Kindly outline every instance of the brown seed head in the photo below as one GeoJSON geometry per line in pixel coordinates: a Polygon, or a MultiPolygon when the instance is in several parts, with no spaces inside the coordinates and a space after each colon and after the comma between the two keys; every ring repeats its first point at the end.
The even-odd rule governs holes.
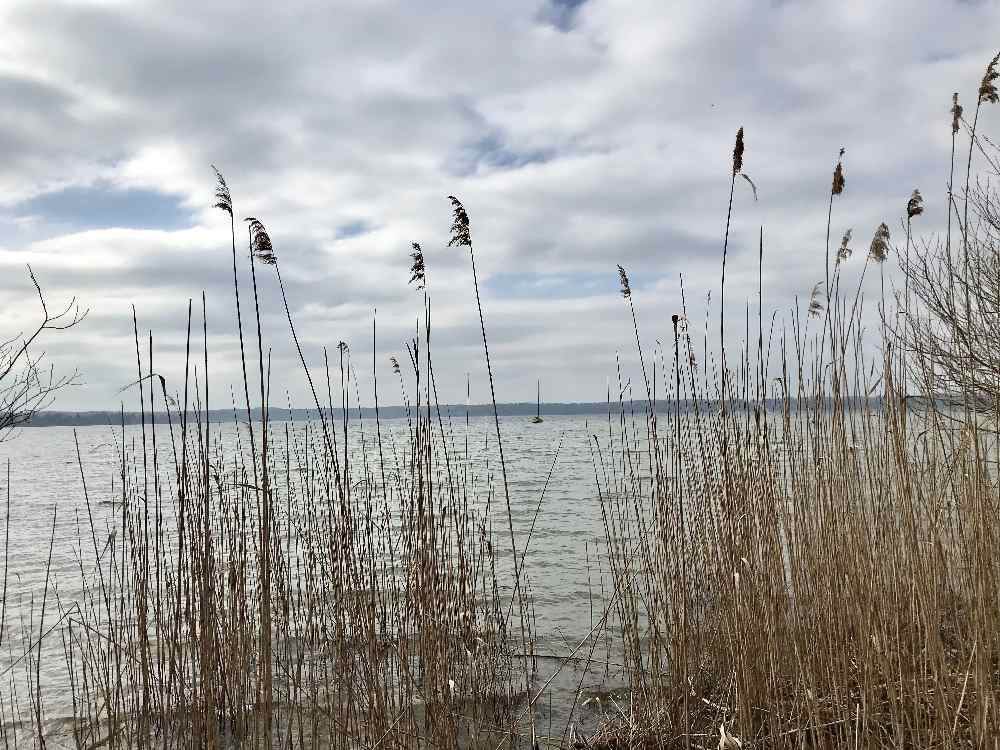
{"type": "Polygon", "coordinates": [[[997,72],[997,65],[1000,60],[1000,52],[998,52],[988,65],[980,85],[978,95],[978,99],[979,103],[997,103],[1000,99],[997,89],[993,82],[1000,77],[1000,73],[997,72]]]}
{"type": "Polygon", "coordinates": [[[627,274],[624,268],[620,265],[617,265],[621,286],[621,291],[622,295],[625,299],[629,299],[632,294],[627,274]]]}
{"type": "Polygon", "coordinates": [[[831,191],[833,195],[839,195],[843,192],[845,185],[845,180],[843,170],[842,159],[845,153],[843,146],[840,150],[838,160],[833,175],[831,191]]]}
{"type": "Polygon", "coordinates": [[[960,127],[960,122],[963,112],[963,107],[959,104],[958,94],[956,91],[953,95],[953,105],[950,111],[952,115],[952,128],[953,134],[957,134],[960,127]]]}
{"type": "Polygon", "coordinates": [[[923,199],[918,189],[915,189],[912,193],[910,198],[907,203],[907,216],[909,220],[916,216],[920,215],[923,211],[923,199]]]}
{"type": "Polygon", "coordinates": [[[733,155],[733,175],[739,174],[743,166],[744,142],[744,132],[743,127],[740,127],[737,132],[733,155]]]}
{"type": "Polygon", "coordinates": [[[453,205],[453,223],[451,227],[451,238],[447,246],[471,246],[471,238],[469,217],[462,203],[454,196],[447,196],[453,205]]]}
{"type": "Polygon", "coordinates": [[[390,359],[393,371],[396,375],[400,374],[400,366],[398,360],[395,356],[391,356],[390,359]]]}
{"type": "Polygon", "coordinates": [[[837,252],[837,264],[847,260],[851,257],[853,251],[849,246],[852,235],[852,229],[849,228],[844,234],[839,248],[837,252]]]}
{"type": "Polygon", "coordinates": [[[869,257],[877,262],[882,263],[886,260],[890,248],[889,247],[890,234],[888,226],[883,222],[878,227],[873,237],[870,247],[869,257]]]}
{"type": "Polygon", "coordinates": [[[212,168],[217,178],[217,184],[215,194],[216,202],[213,207],[218,208],[226,212],[232,217],[233,213],[231,194],[224,178],[220,171],[212,164],[212,168]]]}
{"type": "Polygon", "coordinates": [[[416,282],[418,290],[425,288],[425,263],[421,248],[418,243],[412,243],[413,252],[409,255],[412,259],[410,283],[416,282]]]}
{"type": "Polygon", "coordinates": [[[251,236],[251,250],[253,257],[266,265],[275,265],[277,261],[276,255],[274,254],[272,242],[263,224],[256,217],[248,217],[244,220],[248,223],[251,236]]]}

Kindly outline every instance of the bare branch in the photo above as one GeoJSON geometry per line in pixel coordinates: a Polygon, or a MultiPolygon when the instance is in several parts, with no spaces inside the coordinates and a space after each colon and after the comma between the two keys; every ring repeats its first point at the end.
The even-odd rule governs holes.
{"type": "Polygon", "coordinates": [[[57,376],[52,366],[44,367],[45,353],[32,354],[32,346],[48,331],[63,331],[73,328],[85,319],[89,311],[80,309],[75,297],[59,312],[54,315],[50,312],[43,290],[32,268],[28,265],[26,270],[38,296],[42,312],[41,322],[27,335],[22,332],[0,341],[0,442],[8,439],[16,428],[30,421],[35,413],[51,405],[57,392],[77,383],[78,371],[62,376],[57,376]]]}

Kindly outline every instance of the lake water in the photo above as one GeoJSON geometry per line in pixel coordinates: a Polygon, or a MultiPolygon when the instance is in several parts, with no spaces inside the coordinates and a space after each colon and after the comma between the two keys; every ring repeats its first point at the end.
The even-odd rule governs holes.
{"type": "MultiPolygon", "coordinates": [[[[0,504],[10,497],[6,622],[3,634],[0,683],[14,699],[4,698],[3,719],[6,726],[27,737],[33,733],[29,711],[34,660],[20,658],[41,633],[56,625],[41,641],[40,681],[44,697],[44,724],[54,740],[67,731],[72,711],[62,634],[66,616],[81,593],[81,563],[86,569],[93,557],[86,546],[80,551],[78,539],[90,539],[80,464],[87,484],[99,537],[116,527],[113,502],[120,498],[120,446],[139,442],[140,428],[102,427],[75,428],[82,461],[78,462],[73,427],[27,428],[0,446],[0,504]],[[55,521],[44,623],[40,619],[54,512],[55,521]]],[[[534,525],[524,573],[530,583],[536,623],[539,681],[543,682],[564,657],[586,636],[602,613],[602,585],[607,586],[606,564],[597,559],[605,536],[592,454],[593,434],[608,435],[608,416],[548,416],[542,424],[532,424],[526,416],[501,418],[515,536],[522,547],[534,525]]],[[[467,425],[464,414],[451,416],[452,445],[464,455],[466,439],[479,500],[486,497],[490,474],[498,495],[492,513],[503,508],[493,418],[472,418],[467,425]]],[[[540,731],[560,734],[579,685],[596,689],[621,685],[621,676],[603,666],[588,673],[565,669],[550,686],[550,700],[539,708],[540,731]]],[[[500,582],[509,584],[509,540],[505,512],[494,524],[500,582]]],[[[382,420],[383,440],[404,442],[407,431],[406,420],[382,420]]],[[[370,442],[376,432],[373,419],[354,423],[351,441],[358,450],[362,432],[370,442]]],[[[573,719],[579,727],[597,720],[593,707],[578,709],[573,719]]],[[[160,426],[160,456],[164,466],[171,462],[165,426],[160,426]]],[[[212,424],[221,439],[232,441],[235,424],[212,424]]]]}

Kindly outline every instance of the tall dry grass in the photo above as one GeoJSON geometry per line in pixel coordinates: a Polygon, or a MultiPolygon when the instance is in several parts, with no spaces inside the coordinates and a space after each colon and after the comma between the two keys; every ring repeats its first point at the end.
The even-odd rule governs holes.
{"type": "MultiPolygon", "coordinates": [[[[92,564],[79,566],[84,596],[69,635],[76,741],[79,747],[336,747],[497,745],[520,730],[514,712],[526,689],[506,636],[511,603],[498,576],[488,507],[474,501],[469,461],[456,461],[454,438],[432,414],[437,401],[429,352],[431,319],[427,298],[422,328],[409,344],[412,391],[403,384],[405,400],[414,405],[404,441],[383,446],[380,428],[375,443],[350,418],[352,378],[357,386],[347,344],[338,345],[339,367],[325,355],[318,373],[309,369],[282,286],[282,302],[315,402],[315,420],[300,425],[268,423],[269,366],[258,323],[258,362],[263,409],[252,411],[248,380],[244,380],[245,427],[225,441],[207,418],[210,364],[204,301],[201,312],[202,352],[193,353],[191,306],[182,403],[172,410],[165,390],[156,398],[153,340],[136,346],[142,424],[140,444],[121,444],[117,532],[101,549],[89,494],[85,486],[92,564]],[[169,440],[168,466],[160,462],[155,440],[169,440]],[[325,382],[328,401],[322,404],[316,384],[325,382]],[[156,413],[167,415],[167,427],[155,424],[156,413]]],[[[261,222],[252,219],[249,260],[279,269],[273,247],[261,222]]],[[[254,276],[254,305],[260,316],[254,276]]],[[[228,188],[225,210],[232,216],[228,188]]]]}

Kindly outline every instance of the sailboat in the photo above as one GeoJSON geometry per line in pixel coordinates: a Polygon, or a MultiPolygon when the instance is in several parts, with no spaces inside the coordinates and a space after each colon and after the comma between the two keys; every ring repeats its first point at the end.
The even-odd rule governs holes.
{"type": "Polygon", "coordinates": [[[536,424],[542,423],[544,421],[540,414],[540,381],[538,381],[537,395],[536,408],[536,416],[532,418],[531,423],[536,424]]]}

